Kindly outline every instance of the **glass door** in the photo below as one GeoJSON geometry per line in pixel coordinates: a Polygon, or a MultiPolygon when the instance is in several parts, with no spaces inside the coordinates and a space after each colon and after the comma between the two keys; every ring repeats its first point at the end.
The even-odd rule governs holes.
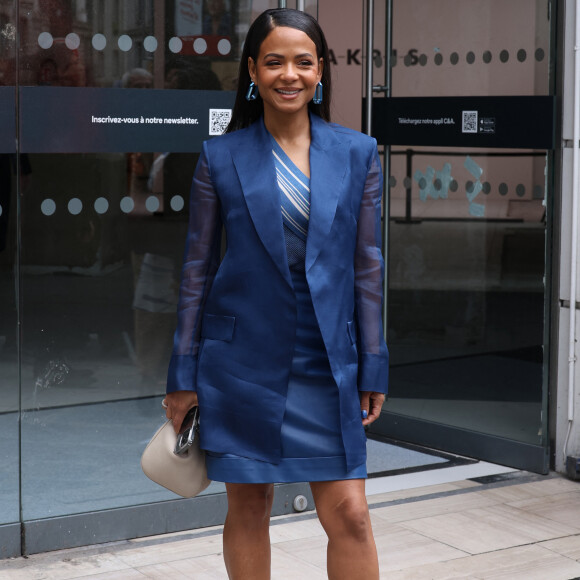
{"type": "Polygon", "coordinates": [[[18,286],[17,281],[17,182],[25,180],[28,172],[25,159],[19,159],[16,154],[16,73],[17,69],[16,30],[17,21],[16,2],[8,1],[0,5],[0,491],[0,557],[13,554],[19,547],[20,508],[19,485],[19,400],[17,301],[18,286]]]}
{"type": "Polygon", "coordinates": [[[547,319],[551,216],[552,82],[552,33],[555,21],[550,0],[531,0],[466,2],[458,0],[394,0],[376,9],[373,120],[373,135],[385,146],[388,172],[386,188],[387,337],[391,355],[390,397],[374,430],[386,436],[542,473],[548,469],[547,396],[547,319]],[[385,66],[390,65],[390,83],[385,83],[385,66]],[[390,59],[378,58],[390,52],[390,59]]]}
{"type": "MultiPolygon", "coordinates": [[[[202,142],[221,133],[229,121],[243,40],[251,22],[264,9],[278,7],[278,0],[48,0],[40,2],[2,2],[0,9],[0,377],[0,556],[37,552],[223,523],[226,509],[225,486],[215,482],[199,497],[184,501],[148,480],[140,470],[140,454],[165,415],[161,405],[172,344],[179,276],[187,226],[189,189],[202,142]]],[[[273,514],[290,512],[295,494],[310,495],[302,483],[279,487],[273,514]]],[[[316,13],[316,2],[307,2],[309,11],[316,13]]]]}

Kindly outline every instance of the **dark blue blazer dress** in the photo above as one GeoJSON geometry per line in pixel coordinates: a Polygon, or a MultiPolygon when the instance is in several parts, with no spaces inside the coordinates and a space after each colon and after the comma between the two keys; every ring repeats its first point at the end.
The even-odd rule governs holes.
{"type": "MultiPolygon", "coordinates": [[[[201,447],[215,453],[231,454],[276,464],[281,458],[281,431],[296,331],[296,300],[287,258],[279,197],[274,194],[276,179],[270,136],[261,119],[249,127],[205,142],[194,176],[190,202],[190,219],[183,267],[174,346],[168,373],[167,393],[182,390],[197,391],[202,418],[201,447]],[[227,249],[220,263],[222,225],[226,231],[227,249]]],[[[311,201],[305,265],[305,274],[333,377],[339,392],[341,429],[348,470],[364,463],[364,434],[357,391],[388,392],[388,352],[383,335],[381,317],[384,264],[381,252],[381,213],[382,173],[375,140],[358,132],[330,123],[311,113],[310,181],[311,201]]]]}

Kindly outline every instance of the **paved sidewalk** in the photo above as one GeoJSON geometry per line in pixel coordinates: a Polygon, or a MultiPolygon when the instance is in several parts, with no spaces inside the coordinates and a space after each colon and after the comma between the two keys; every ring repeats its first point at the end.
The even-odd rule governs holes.
{"type": "MultiPolygon", "coordinates": [[[[553,474],[545,477],[521,472],[506,475],[448,483],[370,496],[371,515],[378,548],[382,578],[390,580],[464,580],[468,579],[519,580],[568,580],[580,578],[580,484],[553,474]]],[[[218,580],[227,578],[221,556],[221,526],[205,529],[36,555],[30,557],[0,561],[0,579],[5,580],[71,580],[119,580],[172,579],[218,580]]],[[[325,535],[314,513],[276,517],[271,526],[273,580],[325,580],[325,535]]]]}

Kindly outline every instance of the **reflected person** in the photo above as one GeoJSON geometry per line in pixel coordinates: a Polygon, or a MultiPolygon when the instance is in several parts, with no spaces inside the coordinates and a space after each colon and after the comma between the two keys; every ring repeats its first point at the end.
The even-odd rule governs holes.
{"type": "MultiPolygon", "coordinates": [[[[131,262],[133,270],[134,292],[133,302],[135,357],[142,383],[149,394],[162,384],[163,370],[166,365],[166,352],[170,346],[171,324],[176,306],[173,262],[163,249],[163,238],[157,233],[158,217],[147,208],[147,200],[152,195],[147,185],[154,162],[154,154],[150,152],[134,152],[127,154],[127,183],[128,195],[133,200],[134,206],[128,220],[129,245],[131,252],[131,262]]],[[[125,89],[147,89],[153,87],[153,75],[144,68],[134,68],[124,73],[121,80],[121,87],[125,89]]],[[[162,211],[162,198],[158,197],[160,206],[157,213],[162,211]]]]}
{"type": "Polygon", "coordinates": [[[225,0],[206,0],[204,8],[204,15],[202,29],[204,35],[208,35],[231,36],[232,32],[231,18],[227,8],[225,0]]]}
{"type": "MultiPolygon", "coordinates": [[[[135,204],[129,220],[129,230],[135,289],[133,304],[134,313],[135,353],[142,383],[149,389],[155,389],[164,384],[166,370],[171,344],[177,300],[178,276],[180,256],[178,241],[185,223],[167,219],[170,197],[177,193],[186,196],[197,155],[186,153],[166,153],[161,154],[145,153],[131,153],[128,161],[129,193],[135,204]],[[155,198],[159,204],[157,210],[152,212],[146,207],[147,199],[155,198]]],[[[211,68],[209,62],[178,57],[168,61],[165,88],[184,90],[221,90],[219,80],[211,68]]],[[[136,68],[124,74],[122,80],[122,88],[152,88],[154,78],[146,69],[136,68]]]]}

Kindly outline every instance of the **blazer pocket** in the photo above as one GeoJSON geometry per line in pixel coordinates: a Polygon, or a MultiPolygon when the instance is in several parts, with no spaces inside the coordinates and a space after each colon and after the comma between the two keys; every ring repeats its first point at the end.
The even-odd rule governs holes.
{"type": "Polygon", "coordinates": [[[352,345],[356,345],[357,336],[356,335],[356,326],[354,321],[348,321],[347,324],[347,329],[350,340],[352,345]]]}
{"type": "Polygon", "coordinates": [[[220,340],[228,342],[232,340],[235,326],[235,317],[231,316],[221,315],[204,314],[201,332],[201,337],[206,338],[220,340]]]}

